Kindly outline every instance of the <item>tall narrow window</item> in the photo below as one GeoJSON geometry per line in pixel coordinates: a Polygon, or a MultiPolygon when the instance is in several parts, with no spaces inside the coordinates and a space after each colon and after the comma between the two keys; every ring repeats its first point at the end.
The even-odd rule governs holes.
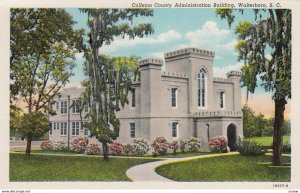
{"type": "Polygon", "coordinates": [[[172,88],[171,91],[171,100],[172,102],[171,103],[172,107],[177,107],[177,88],[172,88]]]}
{"type": "Polygon", "coordinates": [[[72,122],[72,135],[79,135],[79,122],[72,122]]]}
{"type": "Polygon", "coordinates": [[[220,94],[220,108],[223,109],[225,108],[225,92],[221,91],[220,94]]]}
{"type": "Polygon", "coordinates": [[[197,95],[198,93],[198,107],[205,107],[206,105],[206,96],[205,98],[206,94],[206,73],[204,69],[201,69],[198,74],[197,82],[198,84],[197,95]]]}
{"type": "Polygon", "coordinates": [[[73,100],[73,104],[72,111],[73,114],[79,114],[79,100],[73,100]]]}
{"type": "Polygon", "coordinates": [[[133,89],[131,90],[132,98],[131,107],[133,107],[133,109],[136,105],[136,100],[135,89],[133,89]]]}
{"type": "Polygon", "coordinates": [[[135,138],[135,123],[130,123],[130,136],[131,138],[135,138]]]}
{"type": "Polygon", "coordinates": [[[57,100],[56,105],[56,110],[58,114],[59,108],[59,102],[57,100]]]}
{"type": "Polygon", "coordinates": [[[61,126],[60,130],[61,136],[63,136],[67,135],[67,122],[61,122],[60,125],[61,126]]]}
{"type": "Polygon", "coordinates": [[[52,127],[49,127],[49,135],[52,135],[52,127]]]}
{"type": "Polygon", "coordinates": [[[84,112],[88,112],[89,108],[88,104],[84,104],[84,112]]]}
{"type": "Polygon", "coordinates": [[[61,101],[61,105],[60,106],[61,110],[61,114],[67,114],[67,101],[61,101]]]}
{"type": "Polygon", "coordinates": [[[172,137],[177,137],[178,135],[178,122],[172,122],[172,137]]]}

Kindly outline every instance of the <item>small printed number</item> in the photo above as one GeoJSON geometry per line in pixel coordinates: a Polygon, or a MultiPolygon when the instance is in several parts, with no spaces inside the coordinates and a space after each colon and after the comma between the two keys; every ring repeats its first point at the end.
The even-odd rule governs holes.
{"type": "Polygon", "coordinates": [[[288,193],[298,193],[298,190],[289,190],[288,193]]]}
{"type": "Polygon", "coordinates": [[[288,187],[288,184],[273,184],[273,187],[278,188],[284,188],[288,187]]]}

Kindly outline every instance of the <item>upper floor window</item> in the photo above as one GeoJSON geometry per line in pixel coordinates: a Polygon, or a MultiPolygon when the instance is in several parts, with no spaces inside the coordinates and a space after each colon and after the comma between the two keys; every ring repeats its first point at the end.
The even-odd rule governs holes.
{"type": "Polygon", "coordinates": [[[220,93],[220,108],[223,109],[225,108],[225,93],[226,92],[222,91],[220,93]]]}
{"type": "Polygon", "coordinates": [[[131,107],[135,108],[134,107],[136,106],[136,102],[135,89],[132,89],[131,92],[132,96],[131,107]]]}
{"type": "Polygon", "coordinates": [[[172,137],[177,137],[178,135],[178,122],[172,122],[172,137]]]}
{"type": "Polygon", "coordinates": [[[79,114],[79,100],[73,100],[73,104],[72,111],[73,114],[79,114]]]}
{"type": "Polygon", "coordinates": [[[130,123],[130,136],[131,138],[135,138],[135,123],[130,123]]]}
{"type": "Polygon", "coordinates": [[[61,110],[61,114],[67,114],[67,101],[61,101],[60,110],[61,110]]]}
{"type": "Polygon", "coordinates": [[[197,80],[197,84],[198,88],[197,91],[198,99],[197,97],[198,101],[198,107],[205,107],[206,105],[206,73],[204,69],[201,69],[198,74],[197,80]]]}
{"type": "Polygon", "coordinates": [[[56,102],[56,110],[58,113],[59,107],[59,102],[56,102]]]}
{"type": "Polygon", "coordinates": [[[84,112],[88,112],[89,108],[88,104],[84,104],[84,112]]]}
{"type": "Polygon", "coordinates": [[[171,91],[171,100],[172,102],[171,103],[172,107],[177,107],[177,88],[172,88],[171,91]]]}

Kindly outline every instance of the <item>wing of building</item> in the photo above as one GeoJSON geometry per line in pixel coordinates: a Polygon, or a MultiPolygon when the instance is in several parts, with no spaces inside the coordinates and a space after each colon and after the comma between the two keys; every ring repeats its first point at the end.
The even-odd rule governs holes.
{"type": "MultiPolygon", "coordinates": [[[[214,52],[210,51],[193,48],[188,48],[170,52],[165,54],[165,65],[162,71],[163,61],[159,59],[147,59],[139,61],[139,66],[141,74],[141,78],[140,82],[135,82],[131,91],[128,96],[129,104],[116,115],[121,121],[120,135],[117,140],[123,143],[130,143],[135,138],[143,138],[151,142],[157,137],[163,136],[169,141],[184,139],[185,140],[190,137],[196,137],[201,140],[203,149],[208,149],[208,140],[215,136],[224,136],[228,138],[229,146],[232,150],[239,139],[243,138],[242,112],[241,109],[241,92],[240,83],[241,73],[237,71],[232,71],[227,73],[227,78],[217,78],[213,77],[213,66],[214,52]]],[[[57,115],[51,116],[50,121],[52,126],[49,132],[49,139],[56,141],[63,140],[67,142],[75,136],[88,136],[89,132],[87,128],[82,127],[82,122],[89,121],[83,117],[88,110],[85,107],[82,114],[83,120],[79,115],[79,109],[76,101],[80,96],[83,91],[83,88],[73,88],[64,89],[55,99],[57,115]]]]}

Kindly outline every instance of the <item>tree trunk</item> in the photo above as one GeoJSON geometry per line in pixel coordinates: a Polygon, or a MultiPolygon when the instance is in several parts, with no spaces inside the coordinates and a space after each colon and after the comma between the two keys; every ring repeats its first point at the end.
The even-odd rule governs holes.
{"type": "Polygon", "coordinates": [[[106,142],[103,142],[102,144],[103,152],[104,160],[107,161],[109,160],[108,153],[108,146],[106,142]]]}
{"type": "Polygon", "coordinates": [[[282,133],[283,135],[282,128],[284,119],[284,115],[285,105],[287,103],[285,99],[283,98],[284,99],[275,100],[275,115],[274,124],[273,143],[273,150],[272,165],[275,166],[280,166],[282,163],[281,157],[282,149],[282,133]]]}
{"type": "Polygon", "coordinates": [[[26,152],[25,153],[26,155],[30,155],[31,150],[31,146],[32,138],[30,137],[28,137],[27,140],[26,152]]]}

